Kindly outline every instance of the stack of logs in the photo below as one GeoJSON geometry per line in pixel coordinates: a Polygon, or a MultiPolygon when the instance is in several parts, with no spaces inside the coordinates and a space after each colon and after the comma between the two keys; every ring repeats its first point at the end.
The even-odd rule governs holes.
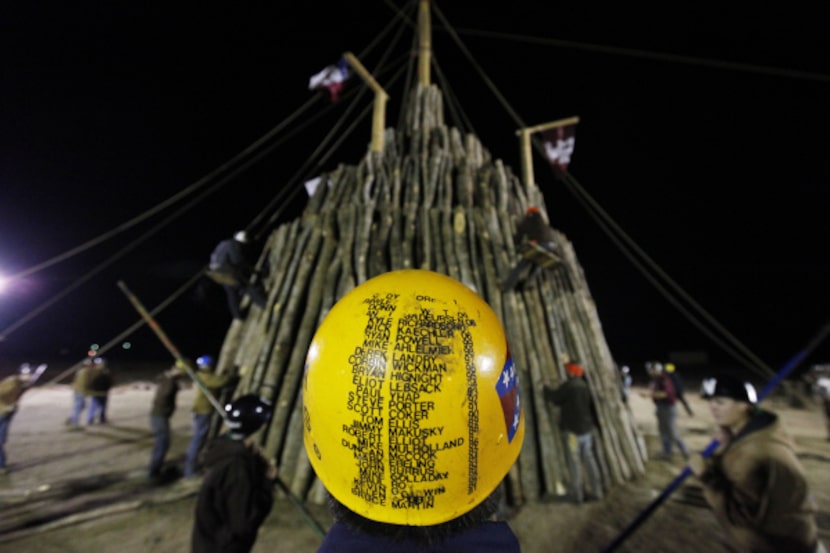
{"type": "Polygon", "coordinates": [[[251,304],[245,321],[235,321],[227,334],[218,365],[221,372],[238,366],[243,377],[234,394],[257,393],[273,402],[275,414],[263,434],[264,449],[278,460],[281,477],[296,497],[322,504],[326,492],[314,474],[303,447],[301,384],[307,348],[318,325],[339,298],[365,280],[391,270],[419,267],[449,275],[476,290],[501,317],[520,378],[527,432],[522,454],[504,484],[513,505],[563,493],[570,477],[558,427],[556,409],[542,401],[543,382],[555,386],[565,379],[563,356],[579,360],[585,368],[599,421],[595,441],[603,479],[609,487],[643,474],[645,454],[642,438],[622,400],[619,373],[605,341],[595,305],[571,244],[561,232],[556,237],[564,260],[556,267],[542,271],[517,290],[501,291],[501,284],[518,258],[514,239],[515,225],[528,206],[537,206],[545,214],[543,195],[534,183],[524,184],[499,159],[493,160],[474,135],[464,135],[444,124],[442,97],[437,87],[415,87],[403,129],[386,129],[383,153],[369,152],[357,166],[343,165],[323,176],[301,217],[276,228],[267,241],[258,263],[267,268],[268,304],[264,311],[251,304]]]}

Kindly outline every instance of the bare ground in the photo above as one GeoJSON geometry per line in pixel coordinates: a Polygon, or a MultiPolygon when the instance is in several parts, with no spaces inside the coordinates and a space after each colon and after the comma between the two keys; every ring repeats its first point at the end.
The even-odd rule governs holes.
{"type": "MultiPolygon", "coordinates": [[[[28,391],[13,422],[6,450],[12,471],[0,479],[0,552],[160,553],[188,551],[196,488],[180,481],[153,487],[143,478],[153,440],[149,428],[148,414],[153,392],[153,385],[140,381],[117,386],[111,393],[108,425],[87,427],[72,433],[63,426],[72,400],[70,386],[53,385],[28,391]]],[[[684,466],[679,459],[675,462],[649,460],[645,477],[613,489],[603,501],[576,505],[563,501],[523,506],[507,519],[519,538],[524,553],[559,551],[604,551],[672,481],[680,485],[616,550],[623,551],[731,552],[726,536],[702,501],[693,478],[675,481],[684,466]]],[[[830,543],[830,447],[818,406],[794,409],[775,397],[764,404],[780,414],[796,442],[820,511],[818,517],[823,542],[830,543]]],[[[262,527],[254,551],[264,553],[315,551],[322,538],[305,516],[285,497],[279,495],[274,509],[262,527]]],[[[684,437],[693,450],[702,450],[710,441],[711,421],[706,404],[693,395],[690,399],[696,417],[679,416],[684,437]]],[[[181,462],[190,434],[190,412],[193,389],[180,392],[179,407],[172,420],[174,438],[169,458],[181,462]]],[[[651,455],[659,450],[652,404],[636,395],[636,387],[631,402],[631,410],[644,434],[651,455]]],[[[332,522],[324,506],[309,505],[309,514],[325,528],[332,522]]]]}

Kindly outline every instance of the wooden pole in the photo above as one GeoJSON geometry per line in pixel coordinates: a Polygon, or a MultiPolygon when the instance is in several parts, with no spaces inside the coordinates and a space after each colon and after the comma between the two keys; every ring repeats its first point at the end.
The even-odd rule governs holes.
{"type": "Polygon", "coordinates": [[[522,173],[524,184],[527,188],[535,183],[535,179],[532,161],[532,155],[530,135],[530,131],[527,129],[522,129],[517,133],[520,137],[520,157],[522,165],[522,173]]]}
{"type": "Polygon", "coordinates": [[[521,132],[533,133],[551,129],[554,128],[572,125],[579,123],[579,117],[575,116],[540,124],[532,127],[526,127],[515,132],[518,136],[521,132]]]}
{"type": "Polygon", "coordinates": [[[385,107],[389,96],[374,78],[371,74],[351,52],[346,52],[342,55],[350,65],[375,93],[374,116],[373,114],[372,130],[371,151],[375,153],[381,153],[383,150],[383,137],[385,126],[385,107]]]}
{"type": "Polygon", "coordinates": [[[188,363],[157,322],[151,316],[137,297],[131,292],[123,281],[118,281],[117,285],[124,293],[135,308],[164,345],[177,361],[177,365],[184,369],[188,375],[200,389],[211,404],[224,420],[225,417],[225,411],[210,391],[198,377],[188,363]]]}
{"type": "Polygon", "coordinates": [[[419,9],[418,25],[419,39],[419,52],[418,65],[419,83],[426,88],[430,83],[431,45],[431,36],[430,9],[429,0],[420,0],[419,9]]]}

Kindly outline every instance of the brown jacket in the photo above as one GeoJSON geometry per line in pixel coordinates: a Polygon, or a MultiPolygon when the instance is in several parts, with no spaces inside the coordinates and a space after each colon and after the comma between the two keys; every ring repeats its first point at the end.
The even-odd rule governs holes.
{"type": "Polygon", "coordinates": [[[0,415],[12,414],[16,409],[18,401],[27,387],[19,375],[11,375],[0,381],[0,415]]]}
{"type": "Polygon", "coordinates": [[[705,497],[720,522],[730,533],[741,551],[757,553],[769,553],[785,551],[792,553],[813,553],[817,540],[816,506],[809,492],[803,470],[795,454],[791,440],[786,434],[777,416],[771,412],[759,411],[723,452],[709,459],[701,478],[705,497]]]}
{"type": "MultiPolygon", "coordinates": [[[[216,397],[221,388],[229,384],[234,377],[232,374],[218,375],[205,370],[201,370],[196,373],[197,378],[201,381],[214,397],[216,397]]],[[[192,413],[203,415],[212,413],[213,407],[209,400],[202,391],[202,388],[197,385],[197,389],[192,408],[192,413]]]]}
{"type": "Polygon", "coordinates": [[[113,382],[112,375],[109,369],[106,365],[96,365],[89,369],[86,391],[86,396],[103,397],[108,394],[113,382]]]}
{"type": "Polygon", "coordinates": [[[73,383],[73,390],[83,395],[88,395],[89,367],[85,365],[76,371],[73,383]]]}

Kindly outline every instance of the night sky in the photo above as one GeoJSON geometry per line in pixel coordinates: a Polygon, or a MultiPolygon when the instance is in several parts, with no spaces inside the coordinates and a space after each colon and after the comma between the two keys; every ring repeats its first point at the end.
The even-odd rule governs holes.
{"type": "MultiPolygon", "coordinates": [[[[438,2],[439,9],[513,110],[529,125],[579,115],[571,174],[643,251],[715,320],[775,370],[802,349],[830,316],[830,261],[827,254],[830,169],[830,45],[824,17],[783,7],[754,8],[750,14],[728,7],[666,5],[662,12],[569,5],[544,8],[543,3],[518,1],[506,12],[464,8],[457,2],[438,2]]],[[[393,1],[368,0],[357,3],[278,3],[267,8],[232,5],[201,7],[196,11],[146,6],[50,7],[5,6],[1,20],[2,84],[0,93],[0,272],[13,275],[60,255],[130,220],[214,171],[311,100],[307,79],[348,50],[360,55],[395,16],[393,1]]],[[[294,177],[347,105],[330,106],[320,98],[316,109],[330,109],[325,119],[302,118],[308,127],[276,147],[271,154],[163,228],[164,213],[85,252],[26,277],[0,297],[0,333],[13,329],[0,345],[0,358],[82,358],[91,342],[105,343],[139,317],[115,284],[122,278],[148,308],[162,301],[204,265],[215,243],[249,224],[294,177]],[[153,236],[21,326],[17,324],[142,234],[157,229],[153,236]]],[[[536,154],[535,179],[545,192],[551,223],[573,242],[598,308],[611,352],[620,363],[636,365],[680,351],[704,351],[713,362],[735,363],[655,289],[607,237],[585,209],[536,154]]],[[[434,58],[483,144],[519,174],[517,125],[434,16],[434,58]]],[[[217,353],[230,320],[221,289],[205,280],[158,317],[160,323],[185,354],[217,353]]],[[[321,168],[358,163],[370,140],[367,122],[321,168]]],[[[146,328],[130,338],[134,349],[120,356],[167,355],[153,334],[146,328]]],[[[413,35],[408,31],[389,59],[405,63],[413,35]]],[[[396,124],[401,93],[391,95],[386,123],[396,124]]],[[[303,191],[289,202],[281,223],[302,208],[303,191]]],[[[807,362],[830,362],[830,349],[826,343],[807,362]]],[[[384,51],[377,47],[363,61],[370,69],[384,51]]]]}

